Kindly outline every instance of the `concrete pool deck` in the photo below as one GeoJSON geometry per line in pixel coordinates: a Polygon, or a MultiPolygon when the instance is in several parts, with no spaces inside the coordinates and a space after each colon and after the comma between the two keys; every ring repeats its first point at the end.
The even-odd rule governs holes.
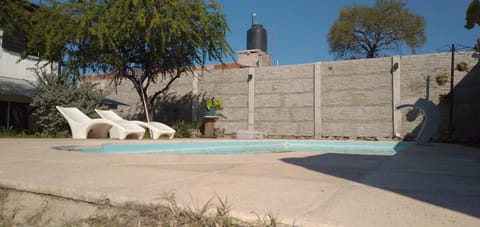
{"type": "MultiPolygon", "coordinates": [[[[55,195],[81,201],[94,202],[108,201],[115,206],[131,202],[143,204],[159,203],[164,193],[174,193],[179,204],[200,206],[215,197],[227,198],[232,207],[232,215],[248,219],[265,214],[274,214],[282,223],[310,226],[480,226],[480,149],[457,145],[435,144],[429,147],[413,145],[395,156],[386,156],[299,152],[203,156],[199,155],[185,156],[142,154],[96,154],[56,150],[51,147],[75,145],[97,145],[105,143],[135,143],[139,141],[50,139],[0,139],[0,187],[29,192],[55,195]]],[[[170,142],[165,140],[153,141],[159,143],[170,142]]]]}

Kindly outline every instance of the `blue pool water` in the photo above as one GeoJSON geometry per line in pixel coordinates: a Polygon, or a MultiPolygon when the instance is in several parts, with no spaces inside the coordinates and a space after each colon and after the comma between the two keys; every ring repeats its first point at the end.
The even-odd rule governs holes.
{"type": "Polygon", "coordinates": [[[190,155],[199,154],[203,155],[253,153],[281,152],[296,151],[323,152],[334,153],[370,154],[383,155],[393,155],[408,147],[411,143],[403,142],[355,142],[333,141],[307,141],[285,140],[277,141],[247,141],[201,142],[158,143],[154,144],[106,144],[96,148],[92,148],[74,149],[77,151],[99,153],[111,153],[134,154],[148,153],[176,155],[190,155]]]}

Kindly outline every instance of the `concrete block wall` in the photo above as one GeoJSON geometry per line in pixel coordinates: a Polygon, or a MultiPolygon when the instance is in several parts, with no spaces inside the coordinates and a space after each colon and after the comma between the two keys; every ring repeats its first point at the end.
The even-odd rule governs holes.
{"type": "Polygon", "coordinates": [[[277,67],[267,67],[255,69],[255,122],[254,126],[255,130],[262,131],[268,135],[283,136],[313,136],[314,132],[314,113],[313,109],[314,103],[314,99],[313,92],[314,86],[312,77],[314,68],[312,64],[307,64],[303,65],[297,65],[277,67]]]}
{"type": "MultiPolygon", "coordinates": [[[[220,99],[224,105],[224,109],[218,112],[219,118],[215,126],[216,127],[226,129],[225,133],[229,134],[238,130],[247,130],[248,98],[248,69],[230,69],[228,70],[212,70],[199,73],[198,92],[204,96],[205,100],[214,97],[220,99]]],[[[199,120],[204,114],[206,106],[201,101],[198,108],[199,120]]]]}
{"type": "MultiPolygon", "coordinates": [[[[170,123],[177,119],[183,120],[187,119],[190,120],[192,117],[192,104],[187,104],[188,108],[185,108],[184,99],[189,99],[192,94],[192,85],[193,75],[186,74],[175,81],[175,85],[169,90],[167,96],[161,97],[161,101],[156,107],[156,114],[153,120],[170,123]]],[[[128,106],[119,105],[116,111],[119,115],[126,119],[132,119],[145,120],[144,108],[141,99],[130,80],[122,80],[116,87],[109,79],[96,80],[100,88],[104,89],[107,93],[107,98],[115,100],[127,104],[128,106]]],[[[151,95],[165,86],[168,81],[168,77],[159,76],[156,84],[152,83],[148,90],[148,94],[151,95]]]]}
{"type": "MultiPolygon", "coordinates": [[[[166,123],[172,123],[176,121],[191,121],[195,114],[194,105],[195,100],[200,98],[201,94],[194,93],[192,89],[192,81],[196,77],[192,74],[181,75],[181,77],[175,81],[175,85],[170,88],[166,96],[161,96],[156,105],[155,116],[154,115],[155,120],[166,123]]],[[[161,89],[165,86],[168,80],[162,80],[157,84],[152,84],[152,86],[149,90],[149,93],[152,93],[161,89]]],[[[140,105],[140,109],[144,107],[140,105]]]]}
{"type": "MultiPolygon", "coordinates": [[[[188,75],[174,82],[169,92],[171,100],[196,97],[188,104],[191,118],[201,120],[205,108],[202,101],[213,96],[222,100],[224,107],[215,126],[226,129],[226,134],[251,128],[262,131],[271,136],[290,136],[320,138],[330,136],[359,137],[394,137],[398,132],[401,136],[410,135],[414,138],[423,118],[421,113],[413,120],[414,112],[406,109],[396,110],[394,104],[409,97],[427,97],[439,106],[442,116],[442,125],[437,137],[445,136],[448,127],[450,104],[439,104],[439,94],[449,94],[451,84],[439,85],[434,81],[437,75],[445,73],[450,77],[451,53],[434,54],[391,57],[283,66],[278,67],[245,68],[222,70],[197,71],[196,76],[188,75]]],[[[459,92],[454,107],[454,121],[457,128],[455,132],[457,137],[468,138],[475,134],[480,125],[480,104],[475,97],[479,97],[480,71],[476,66],[477,60],[472,57],[472,52],[460,52],[455,55],[455,64],[462,61],[468,63],[471,69],[468,73],[455,70],[455,91],[459,92]]],[[[134,91],[130,83],[124,81],[116,94],[112,93],[109,97],[130,104],[130,107],[121,107],[120,112],[131,116],[141,108],[138,96],[134,91]]],[[[164,106],[157,109],[160,115],[168,116],[168,122],[178,116],[181,110],[171,111],[172,106],[164,106]]],[[[164,87],[161,83],[151,88],[152,91],[164,87]]]]}
{"type": "MultiPolygon", "coordinates": [[[[401,56],[401,70],[400,74],[401,94],[401,98],[416,97],[421,97],[429,99],[436,104],[440,111],[441,115],[441,126],[436,137],[440,138],[444,138],[448,137],[450,113],[450,103],[440,103],[440,95],[447,95],[450,93],[450,79],[451,73],[452,57],[450,53],[442,53],[440,54],[419,55],[405,56],[401,56]],[[436,82],[436,77],[442,74],[447,75],[449,79],[447,83],[441,85],[436,82]]],[[[415,113],[404,109],[401,112],[402,119],[401,124],[401,134],[406,135],[411,134],[412,138],[416,136],[418,132],[420,124],[423,118],[421,113],[419,117],[415,118],[415,113]]],[[[472,52],[460,52],[455,54],[453,67],[455,68],[456,64],[460,62],[467,62],[470,68],[474,67],[479,61],[472,57],[472,52]]],[[[454,69],[454,92],[459,89],[456,87],[462,82],[470,71],[472,76],[477,73],[470,70],[466,72],[462,72],[454,69]]],[[[462,111],[457,108],[458,102],[466,102],[465,97],[458,97],[454,103],[454,124],[460,123],[462,111]]],[[[468,109],[475,108],[475,102],[467,101],[468,109]]],[[[470,87],[480,88],[477,84],[468,83],[470,87]]]]}
{"type": "Polygon", "coordinates": [[[338,62],[330,62],[320,63],[320,71],[317,75],[321,81],[321,106],[319,106],[321,113],[321,122],[317,122],[317,127],[321,127],[321,136],[330,136],[369,137],[373,136],[392,137],[392,89],[391,58],[379,58],[375,59],[354,60],[338,62]]]}

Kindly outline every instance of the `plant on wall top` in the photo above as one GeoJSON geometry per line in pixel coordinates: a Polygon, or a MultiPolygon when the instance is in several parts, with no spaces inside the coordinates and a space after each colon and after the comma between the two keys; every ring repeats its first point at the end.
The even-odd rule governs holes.
{"type": "Polygon", "coordinates": [[[443,85],[448,82],[448,75],[445,73],[439,73],[435,78],[436,81],[438,85],[443,85]]]}
{"type": "Polygon", "coordinates": [[[207,110],[209,110],[213,107],[215,107],[215,109],[221,109],[223,108],[223,104],[221,100],[214,97],[211,97],[208,101],[207,99],[206,106],[207,110]]]}
{"type": "Polygon", "coordinates": [[[468,64],[465,62],[460,62],[456,65],[456,69],[459,71],[467,71],[468,69],[468,64]]]}

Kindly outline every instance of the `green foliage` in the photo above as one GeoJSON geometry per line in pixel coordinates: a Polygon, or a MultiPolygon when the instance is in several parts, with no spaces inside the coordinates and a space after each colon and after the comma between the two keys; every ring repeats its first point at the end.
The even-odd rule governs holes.
{"type": "Polygon", "coordinates": [[[204,131],[204,125],[203,121],[192,122],[188,122],[181,120],[180,121],[176,121],[172,123],[171,127],[176,130],[175,137],[178,138],[188,138],[192,137],[192,132],[196,130],[200,132],[204,131]]]}
{"type": "MultiPolygon", "coordinates": [[[[153,116],[154,106],[156,99],[167,92],[171,84],[184,73],[194,71],[198,65],[204,65],[207,60],[223,62],[222,57],[232,56],[233,52],[226,40],[226,34],[229,30],[225,16],[221,12],[221,6],[214,0],[103,0],[81,1],[60,1],[52,0],[44,4],[41,0],[38,9],[31,11],[25,10],[17,16],[18,20],[10,20],[6,14],[0,14],[0,25],[27,35],[27,53],[38,53],[40,60],[47,60],[51,62],[60,62],[63,69],[72,74],[79,75],[87,69],[96,71],[113,73],[115,85],[123,79],[131,81],[141,100],[145,97],[149,115],[153,116]],[[163,82],[164,88],[148,93],[151,83],[163,82]],[[140,75],[142,83],[132,75],[134,70],[140,75]]],[[[8,4],[0,4],[3,13],[10,10],[21,11],[25,8],[14,4],[21,0],[8,0],[8,4]]]]}
{"type": "Polygon", "coordinates": [[[195,0],[151,0],[147,1],[125,0],[92,1],[98,3],[95,7],[80,5],[82,12],[89,12],[82,21],[88,29],[85,39],[90,43],[79,46],[88,51],[93,49],[98,51],[89,59],[98,66],[110,68],[119,76],[129,76],[125,66],[132,64],[140,66],[147,77],[157,78],[159,73],[166,73],[175,75],[177,70],[183,71],[193,70],[196,64],[204,64],[205,59],[214,60],[221,60],[225,52],[230,50],[224,38],[228,29],[224,16],[220,12],[219,6],[214,2],[195,0]],[[95,27],[89,25],[94,23],[95,27]]]}
{"type": "Polygon", "coordinates": [[[29,133],[25,131],[21,131],[17,132],[18,131],[10,127],[0,127],[0,138],[66,138],[70,137],[69,132],[67,131],[61,131],[57,132],[54,134],[47,134],[39,132],[29,133]]]}
{"type": "Polygon", "coordinates": [[[473,29],[475,25],[476,24],[480,25],[480,4],[479,0],[472,0],[472,1],[469,5],[466,12],[466,23],[464,27],[467,29],[473,29]]]}
{"type": "Polygon", "coordinates": [[[223,109],[223,104],[220,99],[216,99],[215,97],[211,97],[208,101],[207,99],[206,106],[207,110],[209,110],[213,107],[215,107],[217,109],[223,109]]]}
{"type": "Polygon", "coordinates": [[[37,118],[37,123],[41,132],[50,135],[65,134],[68,130],[68,125],[66,121],[56,109],[55,106],[73,106],[78,108],[86,114],[91,116],[96,113],[94,110],[104,96],[104,92],[101,90],[96,88],[96,85],[88,82],[84,82],[74,85],[69,82],[68,77],[65,75],[50,74],[45,72],[39,72],[37,70],[38,83],[36,87],[38,93],[33,99],[31,104],[35,109],[32,115],[37,118]]]}
{"type": "Polygon", "coordinates": [[[339,58],[372,58],[380,56],[381,53],[398,50],[402,44],[408,45],[412,50],[412,52],[426,42],[426,37],[424,33],[425,27],[425,21],[423,17],[410,12],[402,1],[398,0],[377,0],[375,6],[371,7],[362,5],[356,5],[344,7],[340,10],[339,17],[334,23],[330,29],[328,36],[328,40],[330,48],[330,52],[334,54],[339,58]]]}
{"type": "Polygon", "coordinates": [[[10,137],[15,135],[16,133],[16,132],[13,126],[5,127],[7,126],[4,126],[0,127],[0,137],[10,137]]]}
{"type": "MultiPolygon", "coordinates": [[[[7,0],[0,4],[1,13],[0,16],[0,23],[7,33],[20,34],[25,35],[26,41],[26,49],[22,54],[23,58],[33,55],[38,56],[38,62],[45,60],[48,63],[57,62],[63,65],[64,56],[70,55],[76,50],[75,43],[78,39],[79,35],[79,29],[77,21],[72,17],[73,13],[69,11],[68,4],[60,3],[54,0],[46,1],[40,1],[39,5],[37,1],[13,0],[7,0]],[[35,7],[30,1],[36,3],[35,7]],[[42,3],[47,1],[47,5],[42,3]],[[9,12],[5,14],[2,12],[9,12]]],[[[76,72],[76,70],[70,72],[76,72]]]]}
{"type": "Polygon", "coordinates": [[[172,124],[172,128],[176,131],[175,136],[177,138],[190,138],[192,135],[191,131],[193,130],[191,129],[195,129],[195,125],[192,123],[186,122],[182,120],[183,121],[176,121],[172,124]]]}
{"type": "Polygon", "coordinates": [[[27,1],[19,0],[2,0],[0,3],[0,27],[3,31],[8,32],[20,32],[26,30],[22,27],[29,23],[27,18],[31,15],[28,9],[31,8],[29,3],[27,1]]]}

